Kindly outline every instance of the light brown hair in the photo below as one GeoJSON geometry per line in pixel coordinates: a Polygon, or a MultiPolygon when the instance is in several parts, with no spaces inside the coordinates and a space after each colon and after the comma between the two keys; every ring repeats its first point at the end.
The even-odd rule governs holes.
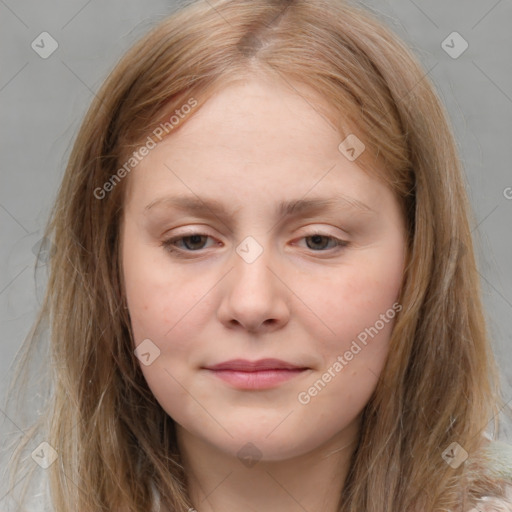
{"type": "MultiPolygon", "coordinates": [[[[340,501],[339,512],[454,511],[469,510],[474,500],[486,492],[499,493],[503,490],[476,470],[470,479],[471,460],[477,460],[483,432],[492,419],[498,429],[498,412],[502,407],[497,370],[485,324],[469,222],[471,215],[453,134],[434,88],[411,50],[370,12],[340,0],[222,0],[189,2],[167,18],[127,52],[98,91],[77,136],[45,236],[55,244],[44,303],[26,346],[25,360],[34,352],[42,324],[49,320],[52,390],[50,405],[41,424],[47,426],[46,440],[58,451],[58,461],[48,469],[55,512],[104,510],[149,511],[153,504],[153,487],[159,493],[163,509],[186,512],[191,505],[175,439],[173,422],[151,394],[134,355],[129,314],[125,303],[119,255],[119,230],[128,175],[117,181],[101,199],[94,193],[115,175],[126,160],[173,112],[194,97],[198,104],[176,129],[193,116],[216,90],[254,73],[268,73],[286,82],[310,85],[331,108],[320,113],[340,131],[340,142],[350,133],[355,133],[367,147],[356,163],[388,184],[400,202],[408,228],[406,269],[400,299],[403,308],[396,320],[387,361],[374,394],[364,410],[360,437],[340,501]],[[471,456],[465,464],[453,469],[440,455],[454,441],[471,456]],[[385,172],[376,175],[376,162],[385,172]]],[[[27,436],[18,452],[32,440],[27,436]]]]}

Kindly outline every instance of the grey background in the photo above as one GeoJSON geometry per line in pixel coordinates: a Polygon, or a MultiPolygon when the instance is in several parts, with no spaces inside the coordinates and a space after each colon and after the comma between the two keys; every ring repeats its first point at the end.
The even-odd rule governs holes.
{"type": "MultiPolygon", "coordinates": [[[[0,141],[1,166],[0,211],[1,238],[0,251],[0,322],[1,326],[0,395],[3,405],[10,364],[30,328],[41,298],[41,286],[35,283],[33,246],[41,239],[43,227],[56,194],[75,135],[90,101],[109,71],[128,47],[174,8],[174,2],[159,0],[142,1],[130,0],[47,2],[0,0],[0,107],[3,120],[0,141]],[[45,60],[31,48],[31,43],[45,30],[58,42],[58,49],[45,60]]],[[[512,401],[512,247],[510,223],[512,217],[512,160],[512,59],[512,2],[508,0],[459,0],[422,2],[409,0],[363,1],[366,6],[376,9],[417,54],[434,82],[451,118],[467,175],[468,192],[474,208],[473,232],[476,238],[484,298],[494,349],[502,371],[505,398],[512,401]],[[453,31],[460,33],[470,46],[459,58],[453,60],[440,45],[453,31]]],[[[0,409],[0,422],[17,422],[0,409]]]]}

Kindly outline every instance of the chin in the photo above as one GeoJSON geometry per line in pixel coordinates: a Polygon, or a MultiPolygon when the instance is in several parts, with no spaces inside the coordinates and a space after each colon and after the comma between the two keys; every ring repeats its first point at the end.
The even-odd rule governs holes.
{"type": "Polygon", "coordinates": [[[227,427],[232,437],[224,434],[221,438],[203,437],[204,440],[226,454],[239,459],[243,462],[248,459],[250,468],[250,461],[282,461],[303,455],[317,448],[325,440],[308,435],[304,429],[298,429],[292,430],[279,427],[269,435],[272,429],[252,427],[254,428],[247,428],[246,424],[239,427],[227,427]],[[300,437],[296,434],[300,431],[300,437]]]}

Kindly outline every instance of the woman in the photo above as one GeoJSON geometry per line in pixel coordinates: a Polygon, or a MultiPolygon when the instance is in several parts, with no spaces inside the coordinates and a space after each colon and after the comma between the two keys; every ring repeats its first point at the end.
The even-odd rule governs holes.
{"type": "Polygon", "coordinates": [[[46,441],[35,454],[47,463],[54,510],[119,510],[205,511],[222,510],[423,511],[512,510],[509,445],[488,441],[483,432],[502,408],[497,373],[483,317],[460,163],[445,112],[423,70],[401,41],[365,11],[336,0],[293,1],[223,0],[214,3],[194,2],[169,17],[126,53],[101,88],[85,119],[74,146],[46,236],[56,242],[47,294],[38,324],[51,317],[51,348],[54,382],[46,441]]]}

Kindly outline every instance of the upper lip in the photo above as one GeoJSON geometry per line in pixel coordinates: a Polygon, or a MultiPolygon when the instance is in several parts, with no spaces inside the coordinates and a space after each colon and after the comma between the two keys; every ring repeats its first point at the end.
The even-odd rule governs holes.
{"type": "Polygon", "coordinates": [[[206,369],[213,370],[227,370],[252,372],[256,371],[280,369],[306,369],[306,367],[296,365],[281,360],[268,358],[256,361],[252,361],[241,359],[236,359],[205,367],[206,369]]]}

